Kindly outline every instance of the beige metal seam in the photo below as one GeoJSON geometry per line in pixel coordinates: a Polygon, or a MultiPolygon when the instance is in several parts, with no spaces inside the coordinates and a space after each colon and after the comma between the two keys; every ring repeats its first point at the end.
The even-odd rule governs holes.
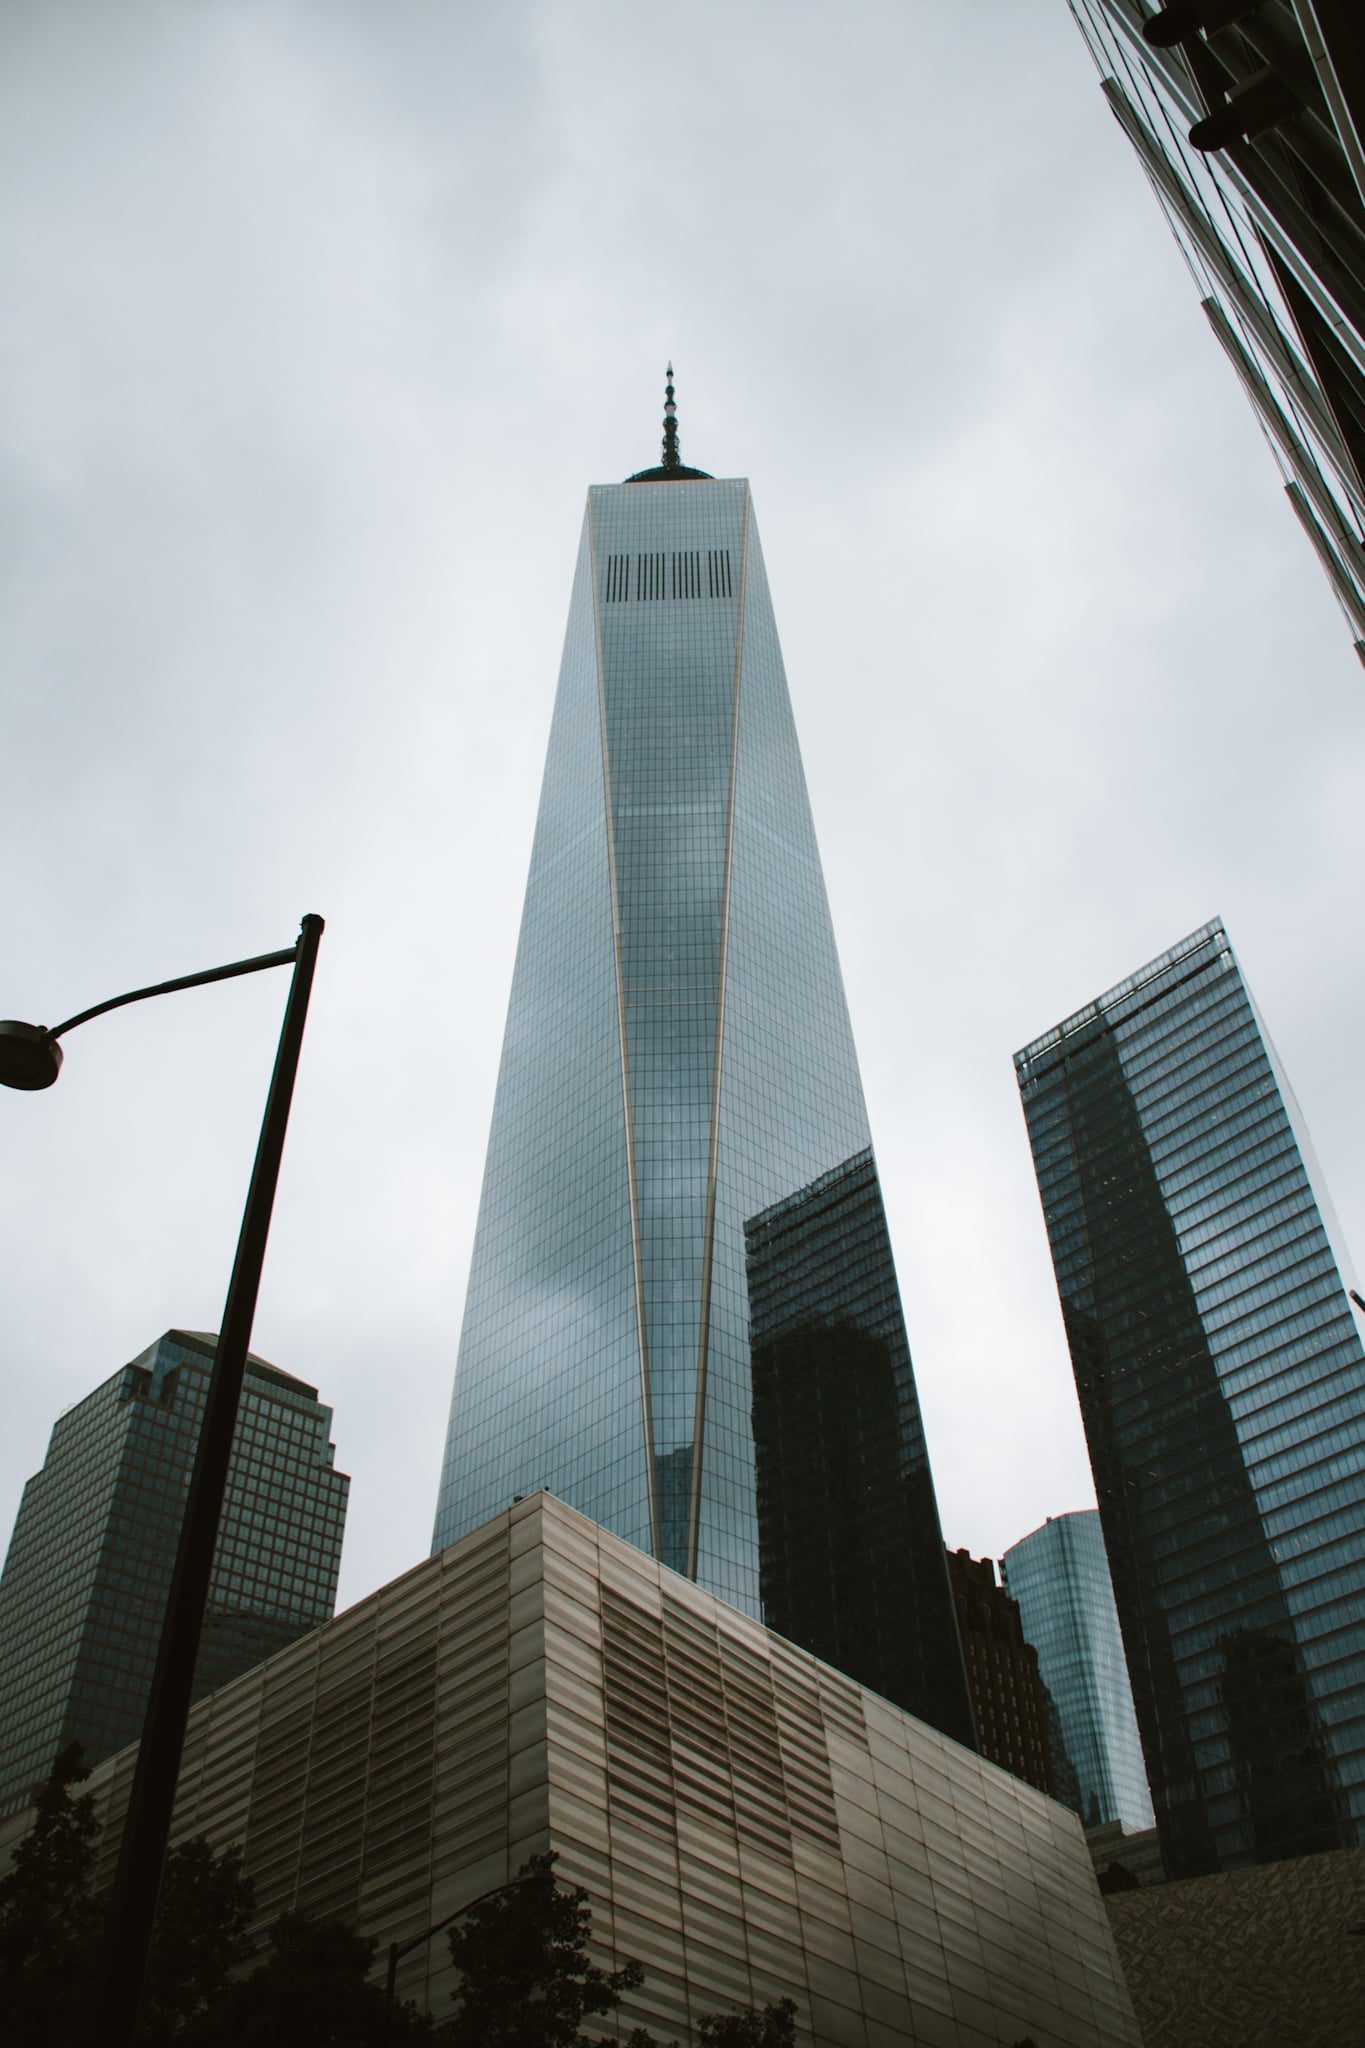
{"type": "Polygon", "coordinates": [[[651,1553],[657,1560],[661,1555],[661,1537],[648,1354],[642,1250],[631,1089],[608,736],[593,493],[588,491],[588,521],[592,579],[592,602],[597,671],[600,734],[620,1058],[637,1321],[651,1553]]]}
{"type": "Polygon", "coordinates": [[[731,880],[748,542],[750,523],[750,493],[745,481],[737,601],[736,642],[732,698],[731,746],[725,834],[719,957],[706,1212],[704,1228],[687,1555],[686,1576],[697,1578],[705,1411],[709,1354],[709,1322],[712,1286],[722,1064],[728,962],[731,880]]]}

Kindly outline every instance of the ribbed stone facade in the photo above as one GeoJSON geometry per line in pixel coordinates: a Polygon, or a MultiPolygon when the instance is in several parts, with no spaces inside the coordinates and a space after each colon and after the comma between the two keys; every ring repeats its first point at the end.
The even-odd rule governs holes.
{"type": "MultiPolygon", "coordinates": [[[[258,1890],[258,1932],[286,1906],[342,1915],[382,1943],[414,1936],[549,1847],[592,1897],[594,1946],[604,1964],[639,1957],[647,1979],[618,2017],[623,2038],[638,2023],[686,2042],[702,2013],[789,1995],[797,2001],[800,2041],[826,2048],[992,2048],[1030,2036],[1039,2048],[1138,2048],[1139,2039],[1079,1823],[1071,1813],[796,1648],[543,1493],[512,1507],[193,1710],[175,1831],[241,1845],[258,1890]]],[[[134,1760],[127,1751],[92,1775],[103,1827],[101,1870],[111,1873],[134,1760]]],[[[441,1937],[403,1961],[400,1989],[442,2015],[454,1980],[441,1937]]],[[[17,1821],[0,1833],[1,1862],[22,1830],[17,1821]]]]}

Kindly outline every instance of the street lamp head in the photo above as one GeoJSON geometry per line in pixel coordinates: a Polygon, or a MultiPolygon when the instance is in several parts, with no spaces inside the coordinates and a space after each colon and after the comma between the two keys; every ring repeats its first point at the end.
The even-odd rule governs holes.
{"type": "Polygon", "coordinates": [[[62,1064],[63,1055],[61,1047],[46,1028],[14,1020],[0,1020],[0,1085],[27,1091],[41,1090],[51,1086],[56,1080],[62,1064]]]}

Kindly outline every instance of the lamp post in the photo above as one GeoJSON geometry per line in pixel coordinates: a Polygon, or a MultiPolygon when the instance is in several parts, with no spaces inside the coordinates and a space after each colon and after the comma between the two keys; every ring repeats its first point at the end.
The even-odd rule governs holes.
{"type": "Polygon", "coordinates": [[[113,1890],[95,2032],[103,2048],[131,2048],[143,1991],[150,1940],[174,1805],[181,1755],[253,1319],[323,918],[308,914],[293,947],[131,992],[90,1008],[52,1029],[11,1021],[0,1022],[0,1084],[32,1092],[53,1085],[62,1066],[61,1036],[97,1016],[135,1001],[291,964],[291,982],[210,1380],[124,1828],[113,1890]]]}
{"type": "Polygon", "coordinates": [[[434,1925],[403,1942],[390,1942],[387,1953],[386,1988],[386,2009],[391,2026],[396,1994],[397,1968],[400,1959],[425,1944],[475,1907],[520,1885],[549,1877],[551,1885],[561,1882],[551,1871],[522,1871],[518,1876],[467,1901],[434,1925]]]}

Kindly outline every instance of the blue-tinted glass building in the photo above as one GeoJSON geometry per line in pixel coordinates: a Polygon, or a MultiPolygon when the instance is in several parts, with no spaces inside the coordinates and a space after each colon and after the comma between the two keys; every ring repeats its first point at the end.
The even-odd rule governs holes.
{"type": "Polygon", "coordinates": [[[1016,1062],[1087,1437],[1153,1802],[1167,1866],[1176,1878],[1356,1842],[1365,1808],[1365,1360],[1294,1103],[1220,923],[1214,921],[1019,1053],[1016,1062]]]}
{"type": "MultiPolygon", "coordinates": [[[[670,412],[663,465],[623,484],[589,491],[532,856],[473,1257],[435,1531],[437,1548],[541,1485],[738,1608],[762,1614],[745,1224],[869,1151],[866,1113],[749,485],[681,467],[670,412]]],[[[923,1470],[921,1518],[940,1545],[906,1353],[896,1402],[907,1464],[923,1470]]],[[[934,1551],[944,1627],[937,1661],[959,1666],[940,1546],[934,1551]]],[[[970,1730],[964,1687],[955,1732],[970,1730]]]]}
{"type": "Polygon", "coordinates": [[[1088,1828],[1117,1821],[1131,1831],[1151,1829],[1154,1819],[1118,1619],[1098,1511],[1090,1510],[1057,1516],[1007,1550],[1001,1562],[1005,1587],[1018,1606],[1024,1634],[1037,1651],[1040,1675],[1055,1711],[1051,1737],[1064,1748],[1083,1821],[1088,1828]]]}
{"type": "MultiPolygon", "coordinates": [[[[214,1355],[213,1336],[173,1329],[57,1420],[43,1468],[26,1484],[0,1583],[0,1815],[21,1808],[63,1748],[79,1741],[90,1766],[138,1739],[141,1732],[214,1355]]],[[[334,1469],[330,1413],[312,1388],[252,1354],[248,1358],[194,1684],[195,1699],[215,1690],[333,1616],[349,1480],[334,1469]]]]}

